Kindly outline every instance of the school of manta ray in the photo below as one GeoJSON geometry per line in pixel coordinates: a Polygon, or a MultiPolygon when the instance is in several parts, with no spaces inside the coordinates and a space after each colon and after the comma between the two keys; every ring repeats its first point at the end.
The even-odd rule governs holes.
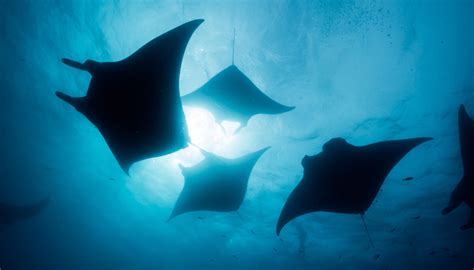
{"type": "MultiPolygon", "coordinates": [[[[68,66],[88,72],[91,78],[87,94],[82,97],[72,97],[63,92],[56,92],[57,97],[70,105],[87,118],[101,133],[122,170],[127,174],[134,163],[147,159],[164,156],[192,145],[186,124],[183,106],[202,108],[211,112],[218,125],[227,120],[240,123],[236,133],[246,127],[250,118],[258,114],[274,114],[291,113],[294,107],[281,104],[265,94],[233,63],[191,94],[180,97],[179,80],[181,65],[187,44],[194,32],[205,20],[193,20],[175,28],[153,39],[127,58],[116,62],[98,62],[90,59],[81,63],[64,57],[61,61],[68,66]]],[[[365,226],[364,214],[371,206],[389,173],[410,151],[433,138],[425,136],[414,138],[395,138],[366,145],[356,146],[342,138],[333,138],[323,144],[321,153],[309,153],[300,160],[304,170],[303,177],[289,195],[282,209],[276,225],[276,235],[284,234],[284,226],[302,215],[319,211],[360,215],[365,226]]],[[[261,156],[268,153],[269,145],[263,145],[260,149],[236,158],[224,158],[197,146],[205,159],[191,167],[179,166],[185,179],[184,186],[169,216],[169,221],[180,215],[195,211],[229,212],[238,210],[245,198],[248,182],[253,168],[261,156]]],[[[474,121],[468,114],[464,106],[460,105],[458,111],[458,132],[464,175],[450,195],[446,194],[447,207],[440,209],[441,215],[447,215],[465,202],[471,209],[471,215],[459,229],[466,230],[474,227],[474,121]]],[[[49,198],[30,205],[16,205],[0,204],[0,222],[6,224],[35,215],[48,205],[49,198]]]]}

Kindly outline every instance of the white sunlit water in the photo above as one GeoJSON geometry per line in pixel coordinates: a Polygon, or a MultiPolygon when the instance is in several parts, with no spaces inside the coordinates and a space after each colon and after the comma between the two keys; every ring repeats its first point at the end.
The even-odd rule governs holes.
{"type": "Polygon", "coordinates": [[[0,126],[0,189],[1,201],[24,203],[51,196],[51,204],[40,215],[11,226],[0,227],[0,269],[403,269],[471,269],[474,265],[472,254],[474,232],[458,230],[470,214],[465,204],[445,218],[439,214],[462,174],[457,133],[457,109],[462,102],[474,116],[474,60],[473,50],[474,4],[471,0],[395,1],[368,0],[314,1],[101,1],[26,1],[0,0],[0,126]],[[231,64],[233,34],[235,29],[235,64],[265,93],[278,102],[297,109],[281,115],[257,115],[238,133],[238,123],[224,122],[221,127],[205,109],[184,107],[190,138],[194,145],[172,154],[139,162],[133,165],[128,177],[120,168],[97,129],[83,116],[53,95],[57,89],[74,96],[84,96],[91,76],[85,72],[69,68],[59,61],[63,57],[79,60],[116,61],[124,58],[153,38],[185,22],[200,18],[206,20],[194,33],[187,47],[180,73],[180,95],[189,94],[231,64]],[[275,233],[276,221],[286,198],[304,174],[300,159],[318,153],[325,142],[334,137],[343,137],[352,144],[361,145],[382,140],[407,138],[429,135],[435,139],[414,149],[393,169],[365,217],[375,247],[371,248],[359,216],[317,213],[304,216],[287,225],[279,238],[275,233]],[[204,159],[198,147],[228,158],[235,158],[271,145],[252,171],[245,200],[238,213],[199,212],[186,214],[166,222],[184,183],[179,166],[192,166],[204,159]],[[415,177],[411,182],[400,180],[409,176],[415,177]]]}

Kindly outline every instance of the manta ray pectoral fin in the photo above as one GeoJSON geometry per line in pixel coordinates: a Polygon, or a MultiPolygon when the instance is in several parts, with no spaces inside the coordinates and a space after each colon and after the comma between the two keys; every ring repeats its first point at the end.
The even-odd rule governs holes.
{"type": "Polygon", "coordinates": [[[474,227],[474,209],[471,209],[471,214],[467,224],[464,225],[459,228],[462,230],[466,230],[474,227]]]}
{"type": "Polygon", "coordinates": [[[77,109],[79,108],[82,103],[82,102],[84,98],[80,98],[72,97],[59,91],[55,91],[57,92],[55,93],[57,97],[69,104],[77,109]]]}
{"type": "Polygon", "coordinates": [[[446,215],[448,214],[458,207],[463,201],[464,200],[460,200],[451,198],[451,199],[447,207],[445,207],[442,211],[442,215],[446,215]]]}
{"type": "Polygon", "coordinates": [[[278,237],[281,231],[285,225],[297,217],[305,214],[310,212],[309,208],[308,208],[304,199],[301,199],[301,195],[304,191],[301,186],[298,185],[290,194],[287,200],[284,205],[277,222],[276,233],[278,237]]]}
{"type": "Polygon", "coordinates": [[[447,207],[443,209],[442,214],[442,215],[446,215],[448,214],[459,206],[465,199],[465,185],[466,181],[464,177],[463,177],[451,194],[449,203],[447,207]]]}
{"type": "Polygon", "coordinates": [[[279,104],[281,105],[281,113],[283,113],[291,111],[295,109],[297,107],[295,106],[287,106],[279,104]]]}
{"type": "Polygon", "coordinates": [[[457,205],[450,203],[449,205],[442,210],[442,215],[446,215],[448,214],[456,208],[457,208],[458,205],[457,205]]]}

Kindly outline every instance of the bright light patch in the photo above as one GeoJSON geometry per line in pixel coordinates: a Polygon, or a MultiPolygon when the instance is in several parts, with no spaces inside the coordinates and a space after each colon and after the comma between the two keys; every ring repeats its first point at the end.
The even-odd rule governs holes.
{"type": "Polygon", "coordinates": [[[203,109],[184,107],[188,130],[191,142],[198,146],[209,150],[214,149],[219,145],[227,145],[233,142],[235,138],[234,133],[239,128],[239,123],[231,122],[224,122],[222,126],[216,123],[211,113],[203,109]]]}
{"type": "Polygon", "coordinates": [[[216,123],[214,118],[211,113],[203,109],[190,108],[186,107],[184,108],[191,144],[186,148],[171,154],[138,162],[131,169],[132,180],[129,184],[129,188],[135,191],[136,194],[141,194],[136,198],[144,202],[142,203],[153,202],[171,207],[182,188],[184,178],[181,173],[179,166],[191,167],[200,162],[204,158],[197,146],[214,153],[228,153],[239,149],[231,149],[236,146],[234,133],[239,127],[239,123],[229,122],[224,122],[222,126],[216,123]]]}
{"type": "Polygon", "coordinates": [[[131,169],[131,179],[128,183],[129,188],[137,194],[137,199],[141,201],[145,204],[149,202],[153,202],[170,207],[172,206],[183,185],[184,178],[178,165],[187,167],[191,167],[200,162],[204,158],[197,147],[191,146],[171,154],[141,161],[133,165],[131,169]]]}

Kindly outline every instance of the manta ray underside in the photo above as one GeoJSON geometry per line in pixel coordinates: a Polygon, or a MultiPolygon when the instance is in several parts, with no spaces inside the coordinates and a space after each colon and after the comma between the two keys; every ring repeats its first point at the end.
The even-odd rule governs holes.
{"type": "Polygon", "coordinates": [[[446,215],[458,207],[461,203],[465,202],[471,209],[471,213],[467,223],[461,227],[462,230],[466,230],[474,227],[474,122],[467,113],[464,106],[462,104],[459,109],[458,116],[459,136],[462,161],[463,161],[464,174],[460,181],[451,194],[449,204],[442,212],[443,215],[446,215]]]}
{"type": "Polygon", "coordinates": [[[0,224],[10,224],[19,220],[26,219],[31,217],[37,214],[43,210],[49,203],[50,198],[46,198],[36,203],[23,205],[13,205],[4,203],[0,203],[0,224]]]}
{"type": "Polygon", "coordinates": [[[117,62],[98,62],[91,60],[80,63],[67,59],[61,59],[65,64],[78,69],[88,71],[92,76],[86,97],[71,97],[61,92],[56,92],[57,96],[74,107],[91,121],[100,131],[122,169],[127,173],[132,164],[143,159],[165,155],[187,147],[188,136],[183,109],[179,93],[179,77],[182,60],[188,41],[195,30],[204,20],[194,20],[173,29],[149,42],[127,58],[117,62]]]}
{"type": "Polygon", "coordinates": [[[343,138],[333,138],[323,146],[323,151],[315,156],[305,156],[301,162],[304,169],[304,175],[302,180],[291,193],[284,206],[280,215],[276,230],[277,236],[285,225],[296,217],[313,212],[318,211],[353,214],[364,214],[371,205],[386,177],[394,166],[411,150],[418,145],[432,138],[419,138],[400,140],[384,141],[360,147],[349,144],[343,138]]]}
{"type": "Polygon", "coordinates": [[[231,65],[216,75],[201,87],[195,91],[182,97],[182,101],[185,106],[205,108],[212,113],[216,121],[220,124],[224,121],[231,121],[240,123],[239,129],[245,127],[252,116],[259,114],[280,114],[294,109],[294,107],[289,107],[278,103],[267,96],[243,73],[235,65],[231,65]]]}
{"type": "Polygon", "coordinates": [[[185,180],[183,189],[176,203],[169,220],[177,216],[187,212],[198,211],[207,211],[226,212],[238,210],[244,199],[247,188],[248,181],[252,170],[257,161],[260,157],[269,147],[235,159],[227,159],[205,151],[201,150],[205,157],[203,161],[192,167],[186,167],[180,166],[185,180]]]}

